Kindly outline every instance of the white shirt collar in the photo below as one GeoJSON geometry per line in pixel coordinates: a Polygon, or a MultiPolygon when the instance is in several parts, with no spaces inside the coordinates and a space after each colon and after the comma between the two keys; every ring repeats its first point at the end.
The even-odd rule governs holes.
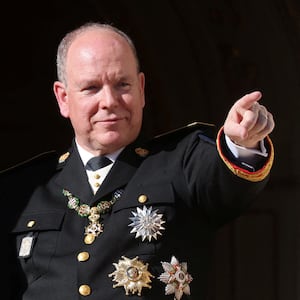
{"type": "MultiPolygon", "coordinates": [[[[88,160],[95,156],[94,155],[86,150],[78,144],[76,140],[75,141],[79,154],[84,165],[88,162],[88,160]]],[[[113,163],[114,163],[118,156],[124,148],[123,146],[122,148],[112,153],[105,155],[107,157],[113,161],[113,163]]]]}

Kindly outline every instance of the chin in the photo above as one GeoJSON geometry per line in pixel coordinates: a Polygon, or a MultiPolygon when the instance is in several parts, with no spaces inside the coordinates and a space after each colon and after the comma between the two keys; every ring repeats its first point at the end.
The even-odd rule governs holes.
{"type": "Polygon", "coordinates": [[[102,135],[97,139],[96,139],[100,145],[102,145],[106,147],[111,147],[109,146],[117,147],[120,145],[121,148],[123,144],[125,139],[124,138],[125,134],[116,133],[114,132],[115,133],[111,133],[103,135],[102,135]]]}
{"type": "Polygon", "coordinates": [[[134,133],[134,130],[128,130],[126,131],[121,131],[123,132],[117,131],[108,131],[104,133],[99,133],[94,135],[92,138],[99,146],[101,145],[108,148],[112,147],[116,148],[120,148],[129,144],[134,140],[135,140],[136,136],[134,133]]]}

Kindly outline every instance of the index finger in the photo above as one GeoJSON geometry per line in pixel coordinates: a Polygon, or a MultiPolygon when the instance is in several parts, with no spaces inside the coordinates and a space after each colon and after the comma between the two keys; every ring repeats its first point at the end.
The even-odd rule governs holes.
{"type": "Polygon", "coordinates": [[[242,115],[247,110],[251,109],[253,105],[259,101],[260,100],[262,96],[261,92],[257,91],[254,91],[253,93],[247,94],[235,102],[236,110],[242,115]]]}

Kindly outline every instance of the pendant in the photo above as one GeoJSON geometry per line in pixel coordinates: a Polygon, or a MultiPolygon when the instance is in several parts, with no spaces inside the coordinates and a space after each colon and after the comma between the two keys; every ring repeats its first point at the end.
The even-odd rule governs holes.
{"type": "MultiPolygon", "coordinates": [[[[95,238],[100,235],[103,231],[103,224],[99,223],[100,217],[99,209],[96,207],[91,207],[90,210],[88,218],[90,222],[85,228],[85,235],[93,236],[95,238]]],[[[90,236],[89,241],[91,238],[90,236]]]]}
{"type": "Polygon", "coordinates": [[[102,224],[98,222],[94,222],[96,223],[91,223],[87,226],[85,228],[85,235],[92,235],[96,237],[103,232],[103,224],[102,224]]]}

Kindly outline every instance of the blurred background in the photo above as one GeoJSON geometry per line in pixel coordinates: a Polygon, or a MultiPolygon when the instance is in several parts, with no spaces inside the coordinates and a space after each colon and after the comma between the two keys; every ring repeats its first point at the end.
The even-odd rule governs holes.
{"type": "Polygon", "coordinates": [[[146,75],[146,88],[145,129],[151,136],[183,126],[196,120],[215,124],[220,127],[234,101],[250,91],[259,90],[263,93],[262,103],[272,112],[276,123],[276,128],[271,135],[275,148],[275,160],[272,175],[266,190],[259,198],[249,212],[219,231],[215,244],[214,265],[212,274],[209,300],[300,300],[300,250],[299,191],[300,167],[299,163],[300,63],[300,2],[296,0],[254,0],[250,1],[224,0],[199,1],[195,0],[163,0],[157,1],[117,0],[106,1],[96,0],[73,1],[69,0],[38,1],[40,2],[7,3],[7,7],[2,10],[2,99],[0,125],[1,152],[0,169],[4,169],[45,151],[56,150],[62,153],[69,147],[72,137],[72,131],[68,121],[60,116],[52,88],[53,82],[56,78],[55,60],[57,45],[65,33],[87,21],[103,21],[119,27],[130,35],[136,44],[143,71],[146,75]]]}

